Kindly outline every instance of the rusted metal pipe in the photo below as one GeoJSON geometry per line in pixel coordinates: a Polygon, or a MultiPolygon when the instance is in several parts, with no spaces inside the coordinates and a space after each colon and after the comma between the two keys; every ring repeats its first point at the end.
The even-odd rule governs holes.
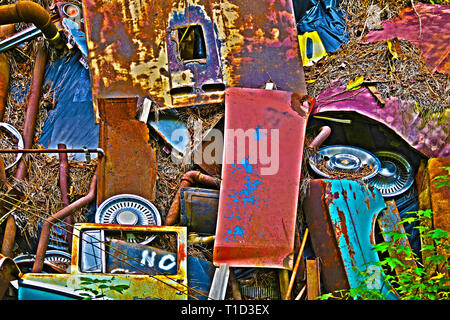
{"type": "MultiPolygon", "coordinates": [[[[68,184],[69,176],[69,165],[67,153],[59,153],[59,158],[60,162],[59,167],[59,184],[61,195],[63,206],[66,207],[70,205],[68,194],[69,188],[68,184]]],[[[73,225],[73,216],[69,215],[65,220],[67,227],[66,239],[68,243],[68,249],[70,252],[72,245],[72,239],[71,235],[73,230],[72,223],[73,225]]],[[[58,149],[66,149],[66,144],[58,144],[58,149]]]]}
{"type": "MultiPolygon", "coordinates": [[[[42,40],[38,44],[31,86],[23,128],[23,132],[24,148],[27,149],[32,146],[33,142],[37,113],[38,113],[39,103],[42,85],[47,57],[47,51],[42,40]]],[[[2,254],[6,256],[11,257],[16,234],[16,227],[15,220],[13,215],[9,215],[6,225],[2,247],[2,254]]],[[[15,178],[18,180],[22,180],[26,177],[27,171],[25,160],[22,157],[15,174],[15,178]]]]}
{"type": "Polygon", "coordinates": [[[6,101],[8,93],[9,82],[10,76],[10,68],[9,61],[7,57],[4,53],[0,53],[0,122],[3,122],[4,117],[6,108],[6,101]]]}
{"type": "Polygon", "coordinates": [[[331,133],[331,128],[328,126],[322,126],[318,134],[309,145],[310,148],[316,148],[320,146],[329,136],[331,133]]]}
{"type": "MultiPolygon", "coordinates": [[[[5,112],[6,108],[6,100],[8,93],[9,82],[10,76],[10,66],[9,61],[7,57],[4,53],[0,53],[0,122],[3,122],[5,112]]],[[[0,39],[8,37],[14,33],[15,29],[14,24],[10,24],[6,25],[0,25],[0,39]]]]}
{"type": "Polygon", "coordinates": [[[73,211],[78,209],[90,203],[95,200],[96,196],[97,176],[97,172],[96,172],[91,182],[89,192],[83,197],[72,203],[55,214],[45,220],[42,226],[40,237],[36,254],[35,260],[32,271],[34,273],[39,273],[42,271],[46,252],[48,245],[50,233],[51,225],[56,222],[61,221],[73,213],[73,211]]]}
{"type": "Polygon", "coordinates": [[[220,189],[220,179],[204,174],[199,171],[189,171],[184,174],[181,182],[173,201],[165,220],[164,225],[168,226],[173,225],[178,221],[180,210],[180,201],[181,203],[180,194],[180,190],[185,187],[188,187],[195,184],[199,184],[216,189],[220,189]]]}
{"type": "Polygon", "coordinates": [[[59,153],[57,154],[66,153],[98,153],[100,157],[104,155],[104,151],[100,148],[95,148],[97,149],[0,149],[0,154],[5,153],[21,153],[25,154],[38,153],[59,153]]]}
{"type": "MultiPolygon", "coordinates": [[[[30,149],[32,146],[34,137],[36,121],[39,108],[39,104],[43,80],[47,58],[47,53],[43,42],[39,41],[33,73],[32,80],[25,118],[23,126],[23,131],[24,149],[30,149]]],[[[23,159],[19,164],[19,165],[15,175],[17,179],[22,180],[26,177],[26,164],[23,159]]]]}
{"type": "Polygon", "coordinates": [[[50,14],[48,13],[46,9],[37,3],[30,1],[20,1],[16,2],[18,3],[0,6],[0,24],[10,24],[22,22],[33,23],[37,28],[41,30],[47,40],[58,49],[64,48],[65,42],[61,36],[57,27],[52,21],[50,14]]]}

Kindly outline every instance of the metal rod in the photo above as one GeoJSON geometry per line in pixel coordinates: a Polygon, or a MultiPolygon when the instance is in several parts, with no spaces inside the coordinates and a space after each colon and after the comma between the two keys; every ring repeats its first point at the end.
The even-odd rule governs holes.
{"type": "Polygon", "coordinates": [[[97,171],[92,179],[90,186],[89,191],[85,196],[72,203],[68,206],[64,208],[45,220],[42,226],[41,233],[40,237],[33,267],[32,272],[35,273],[40,273],[42,270],[46,252],[48,245],[50,233],[50,228],[52,223],[56,221],[64,219],[68,216],[73,213],[73,211],[82,207],[90,203],[95,200],[96,195],[97,179],[97,171]]]}
{"type": "MultiPolygon", "coordinates": [[[[38,47],[36,55],[30,92],[28,98],[27,109],[24,121],[23,132],[24,148],[29,148],[32,146],[35,129],[36,119],[39,106],[39,102],[46,63],[47,61],[47,52],[43,41],[38,42],[38,47]]],[[[6,256],[11,256],[16,234],[16,227],[15,220],[13,215],[9,215],[6,225],[2,247],[2,253],[6,256]]],[[[27,167],[24,159],[22,158],[15,173],[15,179],[22,180],[27,176],[27,167]]],[[[1,10],[0,12],[0,18],[2,17],[1,10]]],[[[5,6],[0,6],[1,9],[5,6]]]]}
{"type": "Polygon", "coordinates": [[[319,133],[309,145],[310,148],[316,148],[320,146],[329,136],[331,132],[331,128],[328,126],[323,126],[322,128],[321,126],[319,133]]]}
{"type": "Polygon", "coordinates": [[[105,155],[104,154],[104,152],[101,148],[97,148],[95,149],[0,149],[0,153],[22,153],[26,154],[35,153],[67,153],[97,153],[101,156],[105,155]]]}
{"type": "MultiPolygon", "coordinates": [[[[68,160],[67,153],[59,153],[59,158],[60,162],[59,169],[59,184],[63,206],[65,207],[69,206],[70,203],[68,195],[69,189],[68,183],[69,177],[69,164],[68,160]]],[[[72,237],[70,236],[72,233],[73,215],[71,214],[65,218],[65,222],[66,222],[68,226],[67,228],[66,239],[68,243],[68,250],[70,254],[72,245],[72,237]]],[[[64,144],[58,144],[58,150],[66,150],[66,145],[64,144]]]]}
{"type": "Polygon", "coordinates": [[[306,242],[309,231],[308,227],[307,229],[306,227],[305,233],[303,237],[302,243],[298,254],[297,258],[290,281],[288,289],[285,297],[284,300],[289,300],[298,269],[306,242]]]}
{"type": "Polygon", "coordinates": [[[305,285],[301,290],[297,296],[296,296],[295,300],[300,300],[300,299],[304,292],[307,286],[305,285]]]}

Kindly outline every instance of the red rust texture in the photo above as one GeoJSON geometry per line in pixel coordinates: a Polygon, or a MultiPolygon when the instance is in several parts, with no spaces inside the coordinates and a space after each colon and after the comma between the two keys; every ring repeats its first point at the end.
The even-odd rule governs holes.
{"type": "Polygon", "coordinates": [[[181,201],[180,190],[183,188],[191,186],[198,184],[217,189],[221,188],[220,187],[220,179],[210,176],[203,174],[198,171],[188,171],[183,175],[182,180],[168,212],[165,220],[164,225],[168,226],[173,225],[177,223],[179,219],[181,201]]]}
{"type": "MultiPolygon", "coordinates": [[[[24,149],[28,149],[32,147],[35,129],[36,119],[38,110],[41,91],[45,68],[47,60],[47,54],[44,42],[42,40],[38,45],[34,67],[32,80],[25,118],[23,128],[24,149]]],[[[7,220],[4,237],[2,245],[2,253],[7,256],[11,256],[16,234],[16,224],[13,215],[10,215],[7,220]]],[[[25,160],[22,158],[15,173],[15,179],[22,180],[26,177],[27,171],[25,160]]]]}
{"type": "MultiPolygon", "coordinates": [[[[61,197],[64,207],[68,206],[70,204],[68,195],[69,189],[69,165],[67,153],[58,153],[60,162],[59,169],[59,184],[61,195],[61,197]]],[[[72,214],[64,219],[67,224],[67,228],[66,239],[68,242],[68,249],[71,250],[72,244],[72,234],[73,226],[72,228],[73,220],[72,214]]],[[[66,144],[58,144],[58,149],[66,149],[66,144]]]]}
{"type": "Polygon", "coordinates": [[[151,147],[149,143],[149,131],[146,124],[135,119],[137,102],[135,98],[127,99],[103,99],[99,100],[99,107],[101,120],[99,134],[99,147],[103,149],[105,154],[99,161],[99,169],[97,199],[97,205],[100,205],[103,201],[112,196],[120,194],[132,194],[140,196],[150,201],[154,201],[157,172],[157,165],[155,152],[151,147]]]}
{"type": "Polygon", "coordinates": [[[330,188],[324,180],[311,180],[308,193],[303,205],[306,221],[311,231],[310,234],[312,246],[314,251],[321,259],[321,280],[324,286],[325,292],[332,292],[336,290],[348,289],[349,285],[346,273],[341,259],[340,250],[337,243],[332,224],[329,217],[328,209],[329,205],[326,199],[327,190],[330,188]]]}
{"type": "Polygon", "coordinates": [[[108,98],[148,96],[161,108],[176,107],[218,102],[224,102],[224,88],[210,92],[201,91],[201,83],[222,82],[225,87],[237,87],[262,88],[270,79],[276,84],[278,89],[305,94],[306,89],[293,9],[291,1],[283,0],[254,1],[234,0],[205,0],[190,4],[183,0],[152,0],[144,2],[133,0],[83,0],[83,5],[94,101],[100,98],[108,98]],[[172,33],[173,29],[181,26],[199,23],[203,28],[208,54],[205,68],[201,61],[183,63],[180,58],[173,50],[176,46],[177,36],[172,33]],[[194,93],[177,96],[171,96],[170,89],[185,85],[195,88],[194,93]],[[214,61],[208,61],[210,56],[216,57],[214,61]]]}
{"type": "Polygon", "coordinates": [[[439,183],[439,179],[433,181],[436,177],[448,175],[448,171],[442,167],[450,167],[450,157],[442,157],[440,158],[434,158],[429,160],[428,165],[429,180],[431,183],[430,189],[431,203],[431,208],[434,213],[433,220],[434,227],[450,232],[450,186],[443,186],[438,188],[435,186],[439,183]]]}
{"type": "MultiPolygon", "coordinates": [[[[393,242],[396,246],[400,246],[411,249],[410,243],[407,238],[401,238],[393,241],[393,237],[388,233],[393,231],[399,233],[405,233],[404,226],[400,223],[401,219],[398,209],[394,200],[385,201],[387,208],[380,214],[377,220],[381,231],[383,235],[384,240],[388,242],[393,242]]],[[[395,252],[389,252],[390,256],[394,258],[399,259],[405,266],[410,267],[416,267],[415,261],[411,259],[403,252],[399,253],[395,252]]],[[[396,274],[399,274],[407,268],[399,265],[395,267],[396,274]]]]}

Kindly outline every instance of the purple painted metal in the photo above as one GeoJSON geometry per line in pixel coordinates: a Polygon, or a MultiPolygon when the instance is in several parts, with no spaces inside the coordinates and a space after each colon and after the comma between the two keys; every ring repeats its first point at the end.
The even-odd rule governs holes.
{"type": "Polygon", "coordinates": [[[450,156],[450,145],[448,144],[449,134],[448,130],[449,120],[448,115],[444,124],[440,124],[438,119],[431,119],[425,124],[420,116],[414,109],[414,105],[408,104],[395,98],[388,98],[383,108],[380,107],[376,99],[368,89],[363,88],[353,91],[346,91],[344,86],[332,86],[319,94],[316,98],[317,103],[310,114],[315,115],[320,113],[332,111],[341,112],[356,112],[362,115],[377,121],[383,124],[394,131],[411,146],[416,149],[427,157],[446,157],[450,156]]]}
{"type": "Polygon", "coordinates": [[[366,39],[369,42],[377,41],[395,38],[410,40],[421,50],[425,60],[433,72],[437,71],[445,73],[450,73],[450,51],[448,44],[450,41],[450,34],[448,31],[450,27],[450,7],[447,5],[428,4],[419,2],[415,4],[415,9],[409,7],[401,10],[398,17],[390,21],[386,21],[382,22],[383,30],[373,30],[367,34],[366,39]]]}
{"type": "Polygon", "coordinates": [[[303,144],[309,110],[298,95],[283,91],[275,90],[229,88],[226,93],[224,155],[218,217],[213,261],[217,265],[225,263],[231,266],[254,266],[293,269],[293,251],[300,175],[303,151],[303,144]]]}

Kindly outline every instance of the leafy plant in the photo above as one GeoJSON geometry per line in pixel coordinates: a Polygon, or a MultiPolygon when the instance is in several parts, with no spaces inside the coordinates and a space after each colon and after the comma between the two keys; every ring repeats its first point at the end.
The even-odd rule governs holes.
{"type": "Polygon", "coordinates": [[[75,290],[80,291],[85,291],[80,293],[80,295],[85,296],[84,300],[100,299],[106,297],[106,291],[115,291],[121,294],[130,287],[127,285],[113,285],[114,277],[107,279],[101,279],[85,277],[81,277],[81,288],[75,290]]]}
{"type": "MultiPolygon", "coordinates": [[[[395,241],[407,236],[407,233],[393,232],[388,232],[392,238],[392,242],[382,242],[374,246],[374,250],[381,253],[389,253],[389,256],[380,260],[377,265],[381,267],[385,275],[384,281],[384,285],[391,285],[399,296],[401,300],[448,300],[450,297],[450,278],[448,278],[448,274],[450,247],[448,232],[440,229],[432,229],[429,223],[422,223],[416,227],[421,231],[421,236],[427,240],[421,250],[424,257],[422,263],[415,253],[408,247],[400,245],[394,245],[395,241]],[[413,260],[416,264],[405,264],[404,261],[413,260]],[[400,255],[404,258],[402,260],[392,257],[400,255]],[[401,272],[394,272],[396,268],[400,268],[401,272]]],[[[367,280],[371,275],[366,272],[360,272],[362,279],[360,286],[346,290],[340,290],[333,293],[324,294],[318,298],[323,299],[347,299],[378,300],[385,299],[379,289],[372,289],[367,284],[367,280]]],[[[415,221],[426,222],[432,218],[433,212],[430,210],[421,210],[416,212],[416,216],[403,219],[399,224],[410,223],[415,221]]]]}
{"type": "Polygon", "coordinates": [[[433,178],[433,181],[436,181],[435,186],[437,188],[446,187],[450,187],[450,177],[449,179],[450,173],[450,167],[440,167],[440,168],[445,170],[449,173],[447,175],[437,176],[433,178]]]}

